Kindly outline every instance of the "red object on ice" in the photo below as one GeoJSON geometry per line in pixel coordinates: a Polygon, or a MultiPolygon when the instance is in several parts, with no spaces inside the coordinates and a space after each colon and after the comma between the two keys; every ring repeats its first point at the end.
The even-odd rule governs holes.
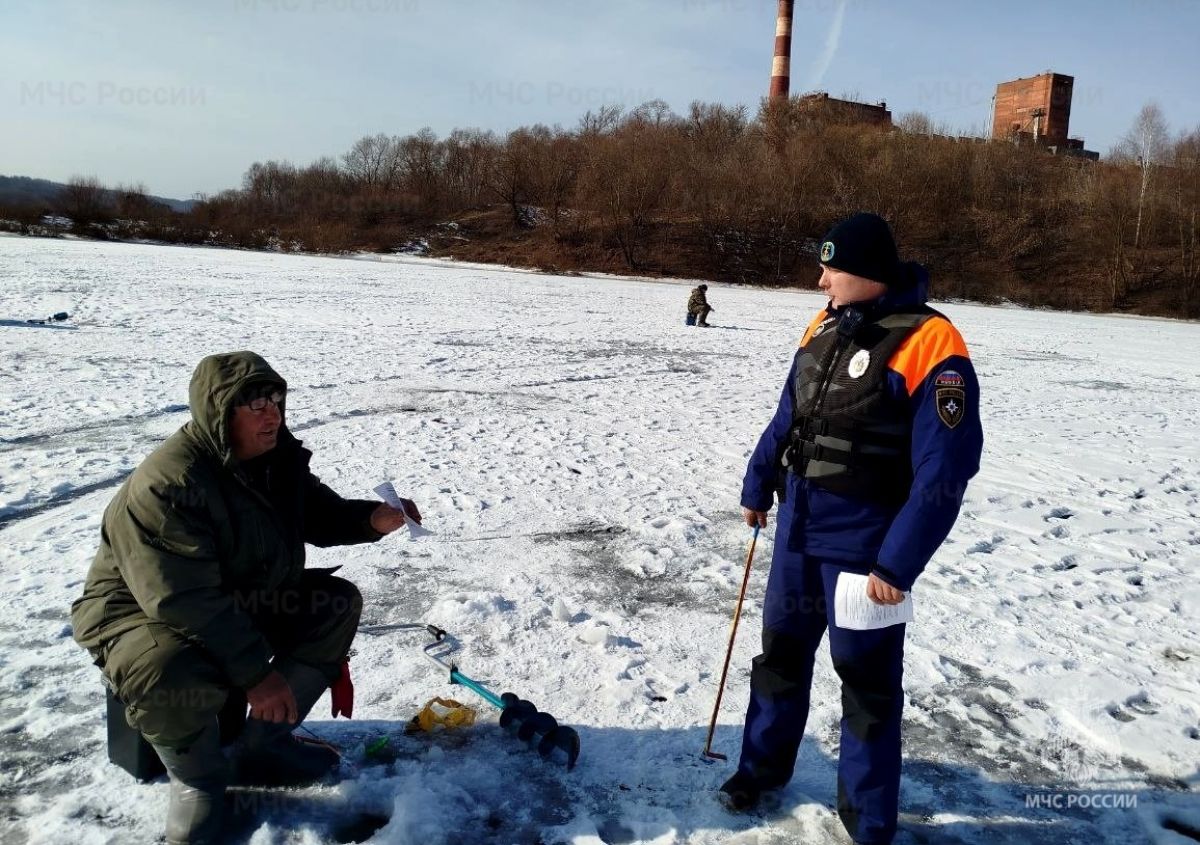
{"type": "Polygon", "coordinates": [[[339,714],[351,719],[354,700],[354,689],[349,670],[349,662],[347,658],[342,661],[339,675],[330,688],[331,702],[331,714],[335,719],[339,714]]]}

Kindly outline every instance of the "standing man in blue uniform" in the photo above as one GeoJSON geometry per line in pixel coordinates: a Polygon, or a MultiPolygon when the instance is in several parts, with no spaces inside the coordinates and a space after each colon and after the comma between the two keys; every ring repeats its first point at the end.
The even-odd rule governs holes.
{"type": "Polygon", "coordinates": [[[866,595],[879,605],[901,603],[956,520],[968,481],[978,470],[982,445],[978,383],[964,341],[949,320],[925,304],[927,277],[921,265],[900,262],[889,225],[877,215],[859,213],[835,226],[821,246],[821,287],[830,300],[804,334],[774,416],[759,440],[746,472],[741,499],[746,523],[764,527],[776,495],[779,506],[773,561],[764,602],[761,654],[753,660],[750,697],[738,770],[721,788],[721,800],[735,812],[753,809],[763,792],[783,786],[792,776],[807,717],[815,651],[828,628],[833,665],[843,684],[838,790],[839,815],[855,843],[888,843],[896,832],[901,760],[903,624],[866,631],[839,627],[834,612],[835,587],[842,572],[866,575],[866,595]]]}

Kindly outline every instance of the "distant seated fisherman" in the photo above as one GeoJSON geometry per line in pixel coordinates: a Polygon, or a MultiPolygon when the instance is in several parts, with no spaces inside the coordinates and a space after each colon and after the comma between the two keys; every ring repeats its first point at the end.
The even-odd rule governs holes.
{"type": "Polygon", "coordinates": [[[687,307],[689,315],[695,318],[695,324],[701,327],[708,327],[707,317],[714,309],[707,303],[706,292],[708,288],[707,284],[702,284],[691,291],[687,307]]]}
{"type": "MultiPolygon", "coordinates": [[[[334,708],[349,717],[352,704],[347,661],[363,604],[355,585],[324,570],[305,570],[305,542],[322,547],[375,541],[405,524],[405,513],[376,501],[343,499],[309,472],[310,454],[284,425],[286,382],[257,353],[237,352],[206,357],[196,369],[188,389],[192,419],[147,457],[122,486],[104,512],[100,548],[87,577],[84,594],[72,607],[74,638],[88,650],[126,711],[126,720],[152,744],[172,779],[167,824],[167,843],[220,843],[223,793],[228,782],[293,784],[317,779],[337,763],[333,749],[302,743],[291,734],[325,690],[335,683],[334,708]],[[221,749],[217,716],[229,696],[244,697],[251,709],[230,761],[221,749]]],[[[407,514],[419,524],[421,517],[414,504],[407,514]]]]}

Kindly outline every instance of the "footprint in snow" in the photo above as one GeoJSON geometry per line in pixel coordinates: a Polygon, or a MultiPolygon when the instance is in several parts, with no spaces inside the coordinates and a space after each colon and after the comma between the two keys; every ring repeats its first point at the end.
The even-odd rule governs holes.
{"type": "Polygon", "coordinates": [[[1141,692],[1127,699],[1125,703],[1126,707],[1140,715],[1156,715],[1159,711],[1149,696],[1146,692],[1141,692]]]}
{"type": "Polygon", "coordinates": [[[1046,514],[1043,518],[1044,521],[1049,521],[1053,519],[1063,519],[1063,520],[1072,518],[1075,514],[1070,508],[1064,507],[1056,507],[1046,514]]]}
{"type": "Polygon", "coordinates": [[[1005,539],[1000,535],[993,535],[992,540],[983,540],[976,543],[967,549],[967,554],[991,554],[1005,539]]]}
{"type": "Polygon", "coordinates": [[[1147,716],[1156,715],[1159,711],[1146,692],[1141,692],[1126,699],[1123,707],[1111,703],[1106,709],[1108,713],[1114,720],[1125,723],[1132,722],[1139,716],[1147,716]]]}
{"type": "Polygon", "coordinates": [[[1109,715],[1114,719],[1121,722],[1129,722],[1134,721],[1135,717],[1126,712],[1116,705],[1110,705],[1106,708],[1109,715]]]}

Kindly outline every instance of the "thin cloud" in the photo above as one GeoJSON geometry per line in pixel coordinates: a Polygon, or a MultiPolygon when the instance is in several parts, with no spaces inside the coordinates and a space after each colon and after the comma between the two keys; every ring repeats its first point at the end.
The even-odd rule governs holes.
{"type": "Polygon", "coordinates": [[[826,37],[824,46],[814,65],[807,87],[808,91],[819,87],[833,60],[839,47],[847,3],[847,0],[839,0],[832,23],[826,37]]]}

